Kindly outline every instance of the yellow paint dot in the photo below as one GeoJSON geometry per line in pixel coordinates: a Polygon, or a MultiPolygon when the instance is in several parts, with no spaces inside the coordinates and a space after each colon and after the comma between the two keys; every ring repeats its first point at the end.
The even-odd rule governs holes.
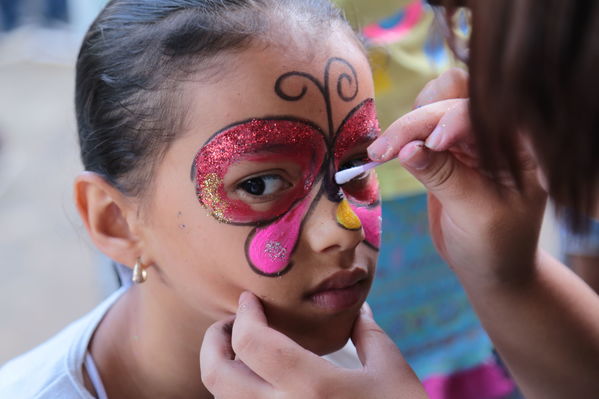
{"type": "Polygon", "coordinates": [[[351,208],[348,201],[344,198],[341,203],[337,206],[336,216],[338,223],[343,227],[350,230],[356,230],[362,227],[361,221],[351,208]]]}

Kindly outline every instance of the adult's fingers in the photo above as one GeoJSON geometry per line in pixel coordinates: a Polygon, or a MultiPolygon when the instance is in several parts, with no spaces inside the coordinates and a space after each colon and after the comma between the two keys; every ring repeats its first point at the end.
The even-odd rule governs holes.
{"type": "Polygon", "coordinates": [[[360,360],[365,367],[371,370],[380,371],[387,369],[396,369],[398,361],[401,366],[407,366],[396,345],[391,339],[374,320],[369,306],[365,303],[355,324],[352,334],[352,340],[356,348],[360,360]]]}
{"type": "MultiPolygon", "coordinates": [[[[458,102],[453,106],[442,116],[434,129],[426,139],[425,143],[427,147],[436,151],[443,151],[451,149],[453,147],[458,147],[465,149],[474,146],[475,142],[472,134],[468,106],[468,100],[464,99],[458,102]]],[[[476,154],[473,150],[471,155],[476,154]]]]}
{"type": "Polygon", "coordinates": [[[456,112],[455,108],[462,108],[467,106],[467,99],[451,99],[430,104],[414,110],[395,121],[383,134],[368,147],[368,153],[370,158],[375,161],[383,162],[396,157],[403,146],[410,142],[417,140],[425,141],[428,137],[435,129],[444,115],[450,112],[456,112]]]}
{"type": "Polygon", "coordinates": [[[454,98],[465,98],[469,97],[468,92],[468,76],[467,72],[459,68],[451,68],[443,73],[437,78],[432,80],[426,84],[417,97],[414,104],[414,108],[416,108],[436,102],[454,98]]]}
{"type": "Polygon", "coordinates": [[[333,367],[329,362],[306,350],[286,336],[269,327],[261,304],[255,296],[247,291],[240,296],[238,311],[232,333],[232,346],[239,359],[257,374],[276,388],[281,388],[285,391],[301,392],[302,388],[301,383],[312,375],[322,376],[333,371],[333,367]]]}
{"type": "Polygon", "coordinates": [[[359,316],[355,323],[352,335],[352,340],[357,349],[358,355],[364,367],[365,372],[376,377],[374,380],[386,381],[398,381],[401,388],[401,392],[395,392],[396,397],[417,398],[428,398],[421,383],[411,368],[407,363],[398,348],[388,335],[380,328],[373,318],[369,306],[365,303],[359,316]]]}
{"type": "Polygon", "coordinates": [[[386,370],[396,370],[400,367],[409,367],[395,344],[391,339],[374,320],[369,306],[365,303],[355,324],[352,334],[352,340],[356,348],[360,360],[365,367],[376,372],[386,370]]]}
{"type": "Polygon", "coordinates": [[[266,398],[274,396],[272,386],[263,380],[240,361],[235,359],[235,355],[231,343],[231,333],[233,318],[213,324],[208,328],[204,336],[200,353],[200,365],[202,381],[209,391],[218,399],[237,398],[266,398]]]}
{"type": "Polygon", "coordinates": [[[440,132],[439,124],[448,129],[443,129],[462,133],[468,131],[470,126],[467,103],[468,91],[468,73],[458,68],[452,68],[427,84],[415,101],[415,110],[405,115],[392,124],[368,149],[369,157],[376,161],[384,162],[396,156],[404,145],[415,140],[427,141],[427,147],[440,151],[447,149],[452,140],[459,139],[446,132],[440,132]],[[436,133],[431,140],[426,140],[431,133],[436,133]],[[447,144],[446,148],[435,148],[442,144],[447,144]],[[445,138],[445,143],[441,143],[441,138],[445,138]],[[440,120],[445,116],[445,121],[440,120]]]}
{"type": "Polygon", "coordinates": [[[400,163],[425,186],[428,191],[438,197],[445,205],[448,210],[454,208],[464,210],[462,201],[469,201],[474,188],[479,186],[483,177],[475,170],[461,162],[448,151],[437,152],[429,149],[425,146],[424,142],[416,140],[404,146],[398,156],[400,163]]]}

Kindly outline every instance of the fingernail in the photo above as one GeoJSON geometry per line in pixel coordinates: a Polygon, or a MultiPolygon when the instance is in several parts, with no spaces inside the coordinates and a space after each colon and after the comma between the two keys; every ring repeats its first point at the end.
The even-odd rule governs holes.
{"type": "Polygon", "coordinates": [[[445,125],[443,124],[439,125],[437,125],[433,131],[429,136],[426,141],[425,144],[426,147],[433,150],[437,150],[441,143],[443,127],[444,129],[445,125]]]}
{"type": "Polygon", "coordinates": [[[407,145],[400,153],[398,158],[399,158],[401,164],[409,168],[416,170],[422,170],[428,167],[430,163],[430,155],[429,151],[425,148],[424,143],[420,142],[421,143],[407,145]]]}
{"type": "Polygon", "coordinates": [[[360,311],[362,315],[370,318],[373,319],[373,313],[371,308],[367,302],[364,302],[360,310],[360,311]]]}
{"type": "Polygon", "coordinates": [[[241,294],[238,301],[238,313],[241,312],[245,311],[248,307],[247,300],[249,293],[246,291],[245,291],[241,293],[241,294]]]}
{"type": "Polygon", "coordinates": [[[386,155],[390,155],[391,149],[389,145],[389,141],[386,136],[382,136],[377,139],[369,146],[367,150],[370,158],[374,161],[378,161],[383,160],[386,155]]]}

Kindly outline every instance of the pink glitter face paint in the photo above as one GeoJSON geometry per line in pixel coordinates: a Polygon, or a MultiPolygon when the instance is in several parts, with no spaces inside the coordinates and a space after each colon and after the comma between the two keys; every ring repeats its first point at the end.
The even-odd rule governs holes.
{"type": "MultiPolygon", "coordinates": [[[[338,225],[349,230],[364,229],[366,244],[377,251],[380,244],[380,205],[377,180],[374,171],[362,179],[356,179],[340,188],[334,181],[334,174],[343,162],[348,162],[357,149],[364,148],[377,137],[379,130],[373,100],[369,99],[356,106],[345,119],[338,130],[334,132],[329,75],[331,66],[337,63],[349,68],[349,72],[340,73],[337,82],[337,95],[345,102],[353,101],[358,93],[357,73],[348,62],[340,58],[330,58],[325,68],[324,84],[306,73],[290,72],[281,76],[275,84],[275,93],[285,101],[300,101],[308,90],[305,86],[299,93],[291,95],[282,88],[288,78],[303,78],[316,85],[324,97],[327,112],[328,128],[326,132],[311,122],[292,118],[279,117],[249,120],[232,125],[216,133],[199,151],[194,160],[193,168],[197,198],[218,221],[235,225],[254,226],[245,243],[246,258],[254,271],[264,276],[279,276],[289,271],[293,264],[292,257],[300,237],[303,224],[311,209],[321,200],[329,200],[338,204],[337,217],[344,221],[338,225]],[[291,163],[301,171],[299,178],[268,201],[267,209],[253,207],[235,194],[235,187],[226,187],[225,181],[237,164],[242,170],[246,163],[254,165],[264,164],[291,163]],[[316,191],[314,186],[318,181],[322,182],[316,191]],[[346,92],[353,84],[356,89],[346,92]]],[[[269,173],[266,166],[264,173],[249,176],[267,177],[269,173]]]]}
{"type": "Polygon", "coordinates": [[[220,221],[235,224],[250,224],[264,223],[275,219],[288,211],[295,202],[307,195],[316,179],[326,153],[326,145],[321,132],[308,124],[289,120],[252,120],[226,128],[213,136],[198,153],[194,162],[195,168],[196,190],[200,202],[220,221]],[[224,179],[231,166],[242,161],[253,163],[259,163],[283,161],[296,164],[302,172],[300,181],[273,202],[268,210],[257,211],[241,199],[231,197],[224,184],[224,179]]]}
{"type": "MultiPolygon", "coordinates": [[[[370,171],[365,177],[355,179],[343,185],[341,190],[348,199],[350,206],[360,220],[365,234],[365,241],[374,248],[378,249],[380,245],[381,233],[381,210],[379,193],[378,180],[374,171],[370,171]]],[[[334,156],[335,170],[339,170],[343,162],[352,158],[352,152],[365,147],[375,140],[380,131],[373,100],[367,100],[352,112],[343,123],[335,141],[334,150],[334,156]]],[[[368,162],[367,158],[362,160],[364,162],[368,162]]]]}
{"type": "Polygon", "coordinates": [[[266,275],[278,275],[282,274],[292,266],[291,257],[299,239],[301,225],[310,205],[310,201],[305,199],[297,204],[292,210],[276,221],[265,227],[255,229],[246,242],[246,256],[251,266],[256,272],[266,275]]]}

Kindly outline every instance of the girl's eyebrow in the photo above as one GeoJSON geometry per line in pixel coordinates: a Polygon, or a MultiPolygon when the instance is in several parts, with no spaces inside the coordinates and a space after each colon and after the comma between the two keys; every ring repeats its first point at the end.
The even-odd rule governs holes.
{"type": "Polygon", "coordinates": [[[337,146],[340,141],[349,141],[353,145],[358,145],[369,142],[377,138],[380,130],[375,128],[373,128],[366,130],[360,130],[360,134],[353,135],[349,138],[341,136],[341,135],[337,137],[334,148],[336,150],[338,149],[337,146]]]}
{"type": "Polygon", "coordinates": [[[263,143],[265,144],[260,144],[256,146],[246,153],[270,152],[275,153],[275,154],[281,152],[281,150],[286,149],[292,146],[293,146],[293,144],[287,143],[276,143],[278,144],[270,143],[263,143]]]}
{"type": "MultiPolygon", "coordinates": [[[[295,145],[290,143],[279,143],[275,144],[271,143],[262,143],[255,146],[246,151],[238,155],[248,155],[270,153],[273,155],[277,155],[281,153],[281,150],[288,149],[295,145]]],[[[195,182],[197,175],[197,170],[196,159],[192,162],[190,174],[190,181],[195,182]]]]}

